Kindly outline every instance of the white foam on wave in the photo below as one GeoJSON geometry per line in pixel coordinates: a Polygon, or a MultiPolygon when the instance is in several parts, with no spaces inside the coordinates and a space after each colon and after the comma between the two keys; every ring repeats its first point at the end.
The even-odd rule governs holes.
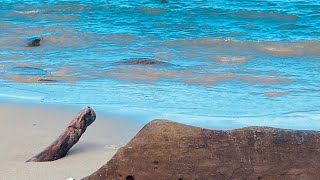
{"type": "Polygon", "coordinates": [[[36,10],[24,11],[13,11],[20,14],[34,14],[39,13],[42,11],[37,9],[36,10]]]}
{"type": "Polygon", "coordinates": [[[222,63],[243,63],[251,59],[251,57],[249,56],[216,56],[215,59],[217,62],[222,63]]]}

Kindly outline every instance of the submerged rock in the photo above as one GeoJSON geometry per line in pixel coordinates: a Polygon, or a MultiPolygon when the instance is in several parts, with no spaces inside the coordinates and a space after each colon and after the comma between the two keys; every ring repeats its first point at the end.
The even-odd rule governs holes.
{"type": "Polygon", "coordinates": [[[37,80],[39,81],[38,82],[48,83],[51,82],[57,82],[57,80],[53,79],[45,78],[41,78],[37,80]]]}
{"type": "Polygon", "coordinates": [[[41,38],[36,38],[31,41],[27,43],[27,47],[36,47],[42,45],[43,39],[41,38]]]}
{"type": "Polygon", "coordinates": [[[215,179],[213,180],[225,179],[309,179],[307,180],[319,179],[320,175],[320,132],[314,131],[307,131],[289,130],[266,127],[248,127],[240,129],[226,131],[220,130],[210,130],[181,124],[165,120],[154,120],[148,124],[125,146],[120,149],[111,160],[97,171],[84,179],[88,180],[115,179],[180,179],[215,179]]]}
{"type": "Polygon", "coordinates": [[[140,58],[136,59],[128,59],[121,62],[119,63],[123,64],[136,65],[161,65],[168,64],[168,63],[160,61],[153,59],[143,58],[140,58]]]}

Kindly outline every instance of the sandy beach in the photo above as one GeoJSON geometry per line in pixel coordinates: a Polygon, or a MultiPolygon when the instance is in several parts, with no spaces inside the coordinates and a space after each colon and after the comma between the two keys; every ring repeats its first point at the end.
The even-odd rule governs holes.
{"type": "Polygon", "coordinates": [[[147,0],[143,1],[51,0],[5,0],[0,2],[0,124],[0,180],[85,180],[118,179],[135,180],[180,179],[214,179],[295,179],[320,180],[320,4],[320,0],[296,1],[267,0],[251,1],[223,1],[147,0]],[[55,159],[50,162],[39,162],[55,159]]]}
{"type": "Polygon", "coordinates": [[[32,180],[43,179],[66,179],[70,177],[77,179],[82,178],[94,172],[112,157],[116,153],[117,149],[125,144],[141,129],[142,125],[133,121],[109,117],[101,113],[96,111],[97,117],[96,121],[91,125],[83,135],[80,140],[69,152],[66,157],[53,162],[29,163],[24,162],[41,151],[54,141],[67,126],[71,120],[81,109],[68,107],[46,106],[23,104],[5,104],[0,104],[1,118],[1,127],[0,135],[2,138],[0,146],[0,180],[15,180],[28,179],[32,180]]]}

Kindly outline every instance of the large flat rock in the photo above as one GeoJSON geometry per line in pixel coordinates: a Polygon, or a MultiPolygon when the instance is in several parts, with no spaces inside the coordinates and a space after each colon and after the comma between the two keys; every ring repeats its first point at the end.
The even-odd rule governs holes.
{"type": "Polygon", "coordinates": [[[160,179],[167,180],[171,179],[182,180],[201,179],[205,180],[212,179],[216,180],[231,179],[256,179],[285,180],[289,179],[306,180],[320,179],[320,132],[314,131],[307,131],[289,130],[266,127],[248,127],[240,129],[226,131],[220,130],[210,130],[186,125],[165,120],[154,120],[146,125],[127,145],[118,150],[114,157],[96,172],[84,179],[88,180],[113,179],[122,179],[149,180],[160,179]]]}

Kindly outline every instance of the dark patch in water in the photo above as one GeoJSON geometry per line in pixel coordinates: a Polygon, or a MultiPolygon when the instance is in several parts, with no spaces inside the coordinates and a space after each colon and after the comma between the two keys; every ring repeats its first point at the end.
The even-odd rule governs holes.
{"type": "Polygon", "coordinates": [[[52,82],[57,82],[57,80],[44,78],[42,78],[37,81],[39,82],[47,83],[52,82]]]}
{"type": "Polygon", "coordinates": [[[278,28],[282,30],[289,30],[297,28],[297,25],[293,24],[285,24],[278,27],[278,28]]]}
{"type": "Polygon", "coordinates": [[[139,58],[135,59],[127,59],[120,62],[120,64],[136,65],[167,65],[171,63],[168,63],[160,61],[154,59],[144,58],[139,58]]]}
{"type": "Polygon", "coordinates": [[[42,45],[43,41],[42,38],[36,38],[34,39],[29,42],[28,41],[27,47],[36,47],[42,45]]]}

